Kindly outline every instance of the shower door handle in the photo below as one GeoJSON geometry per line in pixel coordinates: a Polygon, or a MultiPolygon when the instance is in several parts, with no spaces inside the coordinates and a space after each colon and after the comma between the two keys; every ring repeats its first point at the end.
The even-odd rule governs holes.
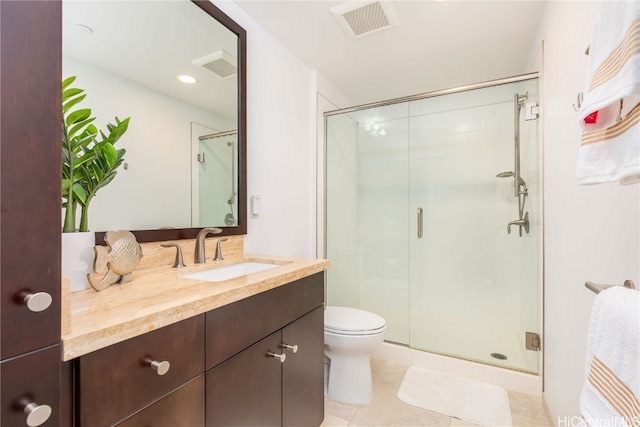
{"type": "Polygon", "coordinates": [[[423,234],[423,210],[420,206],[417,210],[417,236],[418,238],[422,238],[423,234]]]}

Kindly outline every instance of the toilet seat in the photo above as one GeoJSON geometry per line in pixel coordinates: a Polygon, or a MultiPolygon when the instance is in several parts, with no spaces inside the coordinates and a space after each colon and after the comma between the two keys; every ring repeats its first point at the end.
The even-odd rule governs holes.
{"type": "Polygon", "coordinates": [[[372,335],[384,332],[386,328],[386,323],[383,317],[376,314],[355,308],[334,306],[330,306],[325,309],[324,324],[324,328],[325,332],[341,335],[372,335]]]}

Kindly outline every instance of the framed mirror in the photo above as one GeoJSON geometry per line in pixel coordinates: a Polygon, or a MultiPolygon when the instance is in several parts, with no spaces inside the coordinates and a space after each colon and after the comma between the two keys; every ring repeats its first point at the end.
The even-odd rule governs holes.
{"type": "Polygon", "coordinates": [[[96,232],[96,244],[103,244],[104,232],[116,229],[130,229],[141,242],[194,238],[203,227],[220,227],[225,235],[246,234],[246,31],[208,0],[175,1],[63,1],[63,78],[77,76],[73,86],[84,89],[87,96],[79,106],[91,109],[98,129],[105,129],[107,124],[130,116],[129,129],[115,146],[127,150],[124,163],[111,183],[98,191],[89,211],[89,229],[96,232]],[[178,79],[190,76],[196,83],[184,83],[178,79]]]}

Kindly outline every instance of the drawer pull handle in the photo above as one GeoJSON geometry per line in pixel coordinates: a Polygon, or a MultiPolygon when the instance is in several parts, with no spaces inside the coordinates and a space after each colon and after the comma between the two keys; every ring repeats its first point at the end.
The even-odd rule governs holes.
{"type": "Polygon", "coordinates": [[[284,363],[286,359],[286,354],[276,354],[272,352],[268,352],[267,355],[274,358],[279,359],[281,363],[284,363]]]}
{"type": "Polygon", "coordinates": [[[298,351],[298,345],[295,345],[281,344],[281,347],[285,349],[290,350],[294,353],[297,353],[298,351]]]}
{"type": "Polygon", "coordinates": [[[29,292],[25,292],[20,294],[22,301],[27,307],[30,311],[35,312],[40,312],[45,310],[51,305],[52,301],[51,295],[45,292],[39,292],[33,293],[29,292]]]}
{"type": "Polygon", "coordinates": [[[149,363],[152,369],[156,371],[158,375],[164,375],[169,371],[170,367],[170,363],[167,361],[161,361],[151,360],[149,363]]]}
{"type": "Polygon", "coordinates": [[[30,427],[36,427],[41,425],[47,421],[50,417],[52,412],[52,408],[48,405],[39,405],[36,403],[26,399],[22,399],[20,403],[23,408],[24,413],[27,415],[26,421],[26,425],[30,427]]]}

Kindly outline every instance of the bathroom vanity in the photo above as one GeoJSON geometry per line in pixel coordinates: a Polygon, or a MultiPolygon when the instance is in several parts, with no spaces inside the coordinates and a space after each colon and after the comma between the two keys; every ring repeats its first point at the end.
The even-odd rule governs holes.
{"type": "MultiPolygon", "coordinates": [[[[63,358],[67,361],[65,373],[73,378],[67,411],[73,411],[67,416],[80,426],[231,426],[262,425],[285,426],[320,425],[324,417],[323,367],[324,271],[328,266],[327,260],[261,257],[259,261],[277,263],[277,268],[217,282],[211,282],[183,277],[193,270],[211,269],[213,264],[179,270],[167,268],[141,270],[130,284],[113,286],[99,293],[92,290],[72,293],[69,301],[63,302],[63,358]]],[[[237,264],[236,260],[224,262],[221,266],[237,264]]]]}

